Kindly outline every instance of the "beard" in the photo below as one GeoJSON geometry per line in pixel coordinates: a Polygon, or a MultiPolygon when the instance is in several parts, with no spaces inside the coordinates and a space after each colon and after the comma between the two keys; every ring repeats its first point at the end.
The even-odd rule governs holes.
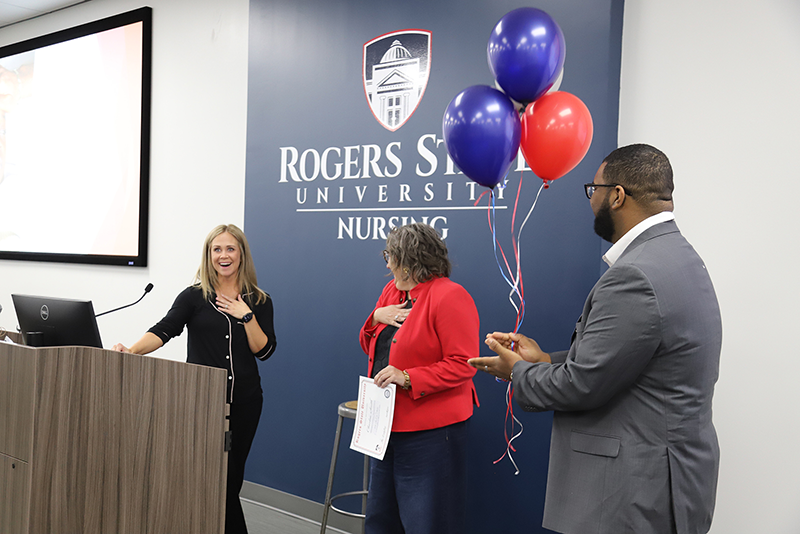
{"type": "Polygon", "coordinates": [[[615,225],[611,215],[610,203],[607,198],[606,198],[595,216],[594,225],[594,232],[603,239],[609,242],[613,242],[612,240],[615,233],[615,225]]]}

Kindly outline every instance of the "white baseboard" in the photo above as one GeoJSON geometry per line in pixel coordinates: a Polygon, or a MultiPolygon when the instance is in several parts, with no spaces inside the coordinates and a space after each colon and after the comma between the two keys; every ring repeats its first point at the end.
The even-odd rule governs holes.
{"type": "MultiPolygon", "coordinates": [[[[245,499],[315,523],[321,525],[323,510],[323,504],[271,488],[250,482],[244,481],[240,497],[245,499]]],[[[328,515],[328,531],[346,534],[358,534],[362,532],[362,520],[342,515],[332,511],[328,515]]]]}

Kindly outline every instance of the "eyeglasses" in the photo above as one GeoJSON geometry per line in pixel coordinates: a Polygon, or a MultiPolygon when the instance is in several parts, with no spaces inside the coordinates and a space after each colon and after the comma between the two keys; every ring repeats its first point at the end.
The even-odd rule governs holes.
{"type": "Polygon", "coordinates": [[[633,196],[625,187],[618,184],[603,184],[589,183],[584,185],[585,193],[587,198],[591,199],[597,187],[615,187],[620,186],[626,194],[626,195],[633,196]]]}
{"type": "Polygon", "coordinates": [[[389,252],[387,250],[383,250],[382,253],[383,258],[387,264],[389,264],[388,263],[390,256],[389,252]]]}

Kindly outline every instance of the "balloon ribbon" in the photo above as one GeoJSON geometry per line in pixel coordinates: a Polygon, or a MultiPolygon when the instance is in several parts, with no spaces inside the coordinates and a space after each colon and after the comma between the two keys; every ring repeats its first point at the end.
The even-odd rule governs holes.
{"type": "MultiPolygon", "coordinates": [[[[548,188],[548,184],[545,180],[540,187],[532,205],[515,236],[514,230],[516,226],[516,216],[521,194],[522,178],[521,174],[512,214],[511,229],[511,238],[516,268],[513,272],[504,251],[497,237],[496,226],[496,197],[493,189],[484,191],[474,204],[477,205],[485,193],[489,191],[490,197],[487,213],[488,222],[492,235],[493,248],[496,261],[502,276],[510,288],[508,298],[516,313],[514,333],[518,333],[524,320],[526,304],[524,297],[524,286],[521,265],[520,244],[521,234],[537,203],[542,190],[548,188]],[[503,260],[502,265],[498,256],[498,249],[503,260]],[[515,302],[515,295],[519,303],[515,302]]],[[[520,471],[510,452],[516,452],[512,442],[522,434],[523,426],[513,413],[513,384],[508,382],[505,398],[507,407],[504,424],[504,436],[507,446],[502,456],[492,463],[497,464],[507,455],[514,466],[516,476],[520,471]],[[519,425],[519,432],[514,433],[515,423],[519,425]]],[[[504,186],[508,183],[507,177],[504,186]]]]}

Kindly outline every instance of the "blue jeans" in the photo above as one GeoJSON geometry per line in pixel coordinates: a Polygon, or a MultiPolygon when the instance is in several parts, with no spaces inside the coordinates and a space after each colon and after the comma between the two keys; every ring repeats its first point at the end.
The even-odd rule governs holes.
{"type": "Polygon", "coordinates": [[[366,534],[462,534],[465,530],[467,446],[467,421],[440,428],[415,432],[393,432],[383,460],[370,459],[370,478],[365,527],[366,534]]]}

